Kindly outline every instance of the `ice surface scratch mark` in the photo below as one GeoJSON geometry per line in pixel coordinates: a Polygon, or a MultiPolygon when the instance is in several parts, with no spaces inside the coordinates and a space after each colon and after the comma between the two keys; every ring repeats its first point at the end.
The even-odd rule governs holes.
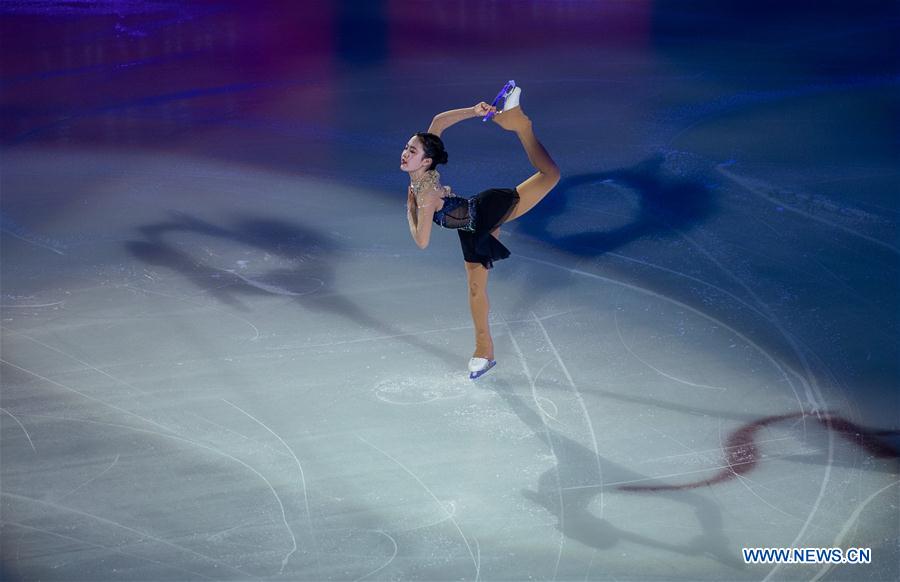
{"type": "Polygon", "coordinates": [[[535,395],[534,398],[535,403],[541,410],[544,414],[552,420],[559,422],[558,417],[559,412],[559,408],[553,400],[545,397],[535,395]],[[541,402],[545,402],[551,405],[554,411],[552,414],[542,407],[541,402]]]}
{"type": "Polygon", "coordinates": [[[537,318],[533,312],[531,313],[542,332],[546,341],[551,348],[571,387],[574,392],[587,424],[592,443],[594,450],[599,482],[601,486],[599,493],[599,511],[598,518],[603,519],[604,514],[603,479],[602,468],[600,460],[599,449],[595,431],[592,420],[586,406],[582,395],[556,347],[543,324],[537,318]]]}
{"type": "Polygon", "coordinates": [[[118,453],[113,461],[113,462],[100,473],[74,489],[63,495],[51,501],[57,503],[93,482],[100,478],[109,471],[116,465],[120,458],[118,453]]]}
{"type": "Polygon", "coordinates": [[[589,564],[584,578],[585,582],[589,579],[591,569],[592,569],[597,553],[598,550],[595,549],[592,553],[592,556],[589,564]]]}
{"type": "Polygon", "coordinates": [[[236,547],[250,549],[256,551],[266,552],[270,551],[270,548],[265,546],[261,546],[257,544],[251,544],[239,542],[231,540],[223,539],[216,539],[215,542],[218,545],[227,545],[236,547]]]}
{"type": "Polygon", "coordinates": [[[31,240],[30,239],[19,235],[4,227],[0,227],[0,231],[8,235],[40,248],[43,248],[64,257],[65,253],[58,249],[54,247],[31,240]]]}
{"type": "Polygon", "coordinates": [[[19,419],[5,408],[0,408],[0,410],[10,416],[20,427],[23,431],[32,449],[36,454],[36,449],[28,432],[22,423],[18,420],[19,419]]]}
{"type": "Polygon", "coordinates": [[[11,521],[0,521],[0,525],[9,525],[45,534],[67,540],[76,542],[100,549],[114,552],[122,555],[160,565],[208,579],[212,580],[216,579],[201,573],[185,569],[168,562],[164,562],[145,557],[140,555],[127,552],[118,549],[114,546],[106,546],[89,542],[82,538],[77,538],[58,533],[48,530],[11,521]]]}
{"type": "Polygon", "coordinates": [[[397,533],[407,533],[419,530],[433,527],[449,520],[451,516],[456,516],[456,504],[452,501],[447,503],[451,507],[452,511],[446,512],[449,514],[436,521],[408,528],[400,529],[393,528],[391,529],[397,533]]]}
{"type": "Polygon", "coordinates": [[[188,411],[185,412],[185,413],[218,428],[219,429],[233,434],[245,440],[253,442],[266,450],[266,451],[284,458],[290,458],[289,454],[282,451],[280,449],[274,448],[268,443],[262,442],[257,439],[249,437],[241,433],[213,421],[201,415],[188,411]]]}
{"type": "Polygon", "coordinates": [[[472,329],[472,325],[459,326],[413,332],[377,336],[347,340],[314,344],[307,344],[296,346],[282,346],[266,348],[269,351],[280,351],[299,350],[311,348],[340,346],[352,344],[386,340],[404,337],[411,337],[453,331],[472,329]]]}
{"type": "Polygon", "coordinates": [[[382,530],[366,530],[380,534],[388,538],[393,543],[393,554],[383,565],[361,577],[355,579],[354,582],[358,582],[375,574],[390,565],[396,557],[398,553],[398,546],[396,539],[382,530]]]}
{"type": "MultiPolygon", "coordinates": [[[[671,455],[654,459],[652,461],[688,456],[700,457],[707,462],[716,462],[713,457],[704,455],[704,453],[709,452],[719,453],[727,447],[721,446],[721,431],[720,434],[720,447],[717,449],[694,449],[673,436],[651,425],[647,424],[645,428],[650,430],[677,444],[688,452],[679,454],[671,455]]],[[[641,462],[651,461],[649,458],[641,462]]]]}
{"type": "MultiPolygon", "coordinates": [[[[812,255],[804,257],[804,258],[817,266],[828,275],[853,298],[859,302],[864,304],[876,311],[880,310],[881,306],[870,300],[852,287],[835,272],[830,269],[812,255]]],[[[892,335],[888,333],[884,333],[885,337],[893,339],[892,335]]],[[[880,327],[869,331],[882,332],[880,327]]]]}
{"type": "Polygon", "coordinates": [[[696,383],[687,380],[681,379],[666,373],[650,364],[635,353],[629,345],[627,344],[622,335],[618,319],[618,309],[613,311],[616,332],[621,344],[631,356],[658,374],[675,382],[693,387],[721,391],[727,391],[727,388],[696,383]]]}
{"type": "MultiPolygon", "coordinates": [[[[728,468],[709,478],[679,485],[630,486],[621,488],[630,491],[657,491],[690,489],[723,482],[733,479],[739,474],[744,474],[752,470],[759,462],[768,457],[760,455],[759,449],[755,439],[756,434],[767,426],[803,415],[813,416],[813,413],[793,413],[767,417],[744,425],[732,433],[727,442],[731,444],[723,449],[728,468]]],[[[900,458],[900,451],[886,442],[879,440],[880,436],[895,434],[899,431],[872,431],[840,417],[830,415],[820,416],[816,420],[830,431],[839,433],[843,438],[866,450],[873,456],[879,458],[900,458]]],[[[829,456],[833,456],[834,444],[829,431],[829,456]]]]}
{"type": "Polygon", "coordinates": [[[60,305],[64,305],[65,301],[59,301],[50,303],[42,304],[0,304],[0,308],[38,308],[51,307],[60,305]]]}
{"type": "MultiPolygon", "coordinates": [[[[683,239],[703,255],[723,273],[745,290],[750,297],[769,315],[768,320],[772,326],[776,329],[790,346],[802,365],[806,375],[802,375],[790,368],[786,368],[765,352],[762,352],[784,376],[798,404],[800,410],[805,410],[804,404],[793,383],[788,377],[786,372],[790,371],[798,378],[804,389],[807,402],[813,411],[819,411],[823,406],[822,396],[808,359],[798,342],[784,327],[768,306],[750,287],[744,280],[737,276],[716,258],[705,248],[683,232],[675,230],[683,239]]],[[[833,439],[829,438],[829,442],[833,442],[833,439]]]]}
{"type": "MultiPolygon", "coordinates": [[[[682,232],[676,230],[681,237],[704,255],[725,274],[743,288],[764,311],[770,315],[770,322],[792,348],[794,353],[800,361],[806,374],[802,376],[792,370],[800,379],[805,391],[807,402],[812,408],[812,412],[817,415],[824,406],[824,400],[816,378],[806,354],[796,340],[781,323],[765,302],[739,277],[726,267],[701,245],[682,232]]],[[[824,498],[826,489],[830,479],[835,450],[834,446],[835,438],[834,431],[827,431],[828,443],[828,459],[818,494],[807,518],[789,547],[798,547],[800,540],[810,526],[824,498]]],[[[783,564],[776,564],[761,582],[767,582],[778,570],[782,569],[783,564]]],[[[792,382],[788,381],[802,412],[804,407],[792,382]]],[[[778,369],[784,369],[779,364],[778,369]]]]}
{"type": "MultiPolygon", "coordinates": [[[[744,443],[740,443],[733,445],[725,445],[723,441],[722,430],[722,419],[719,419],[718,426],[718,431],[720,448],[726,459],[729,458],[729,454],[730,449],[739,449],[747,445],[744,443]]],[[[744,480],[760,489],[763,489],[775,493],[777,496],[780,492],[767,487],[752,480],[744,474],[736,472],[733,475],[746,487],[744,480]]],[[[759,447],[759,445],[786,440],[792,440],[792,437],[781,437],[772,439],[760,440],[754,439],[754,446],[759,447]]],[[[791,514],[773,506],[773,508],[790,517],[800,520],[804,518],[791,514]]],[[[794,424],[803,422],[803,418],[801,417],[796,420],[794,424]]],[[[761,457],[760,461],[771,457],[761,457]]],[[[755,490],[750,492],[755,494],[755,490]]]]}
{"type": "Polygon", "coordinates": [[[22,337],[45,348],[60,354],[114,381],[130,388],[142,394],[149,394],[148,392],[126,381],[116,377],[83,360],[71,354],[41,341],[24,333],[13,330],[0,326],[0,330],[6,331],[16,336],[22,337]]]}
{"type": "Polygon", "coordinates": [[[530,384],[533,398],[537,407],[542,412],[539,416],[544,429],[544,437],[553,456],[556,461],[555,471],[560,512],[558,517],[559,523],[558,527],[560,539],[554,572],[553,581],[557,577],[563,549],[566,539],[564,534],[565,528],[565,506],[560,471],[560,460],[555,450],[552,437],[541,407],[537,400],[535,381],[529,370],[525,357],[516,340],[509,322],[500,314],[501,319],[508,330],[508,334],[524,372],[530,384]]]}
{"type": "MultiPolygon", "coordinates": [[[[735,467],[742,467],[746,465],[752,465],[754,460],[743,462],[738,462],[722,465],[718,465],[705,468],[686,471],[682,471],[668,474],[629,480],[610,482],[604,483],[604,487],[608,487],[628,485],[677,477],[681,477],[701,473],[729,470],[735,467]]],[[[598,488],[597,484],[566,487],[563,490],[574,490],[598,488]]],[[[795,455],[791,454],[785,454],[783,455],[766,455],[766,461],[784,458],[790,459],[795,455]]]]}
{"type": "Polygon", "coordinates": [[[782,514],[787,517],[794,519],[801,520],[804,518],[791,514],[779,508],[768,501],[756,492],[754,488],[747,483],[753,484],[752,480],[738,473],[734,474],[740,484],[750,493],[764,504],[777,512],[782,514]]]}
{"type": "Polygon", "coordinates": [[[62,417],[47,415],[40,415],[30,414],[25,416],[44,418],[51,418],[71,422],[76,422],[116,427],[137,432],[146,433],[178,441],[184,442],[201,449],[207,450],[236,462],[251,471],[257,476],[266,484],[276,501],[281,511],[282,520],[295,545],[296,542],[293,531],[287,521],[285,510],[280,497],[269,480],[257,470],[245,462],[225,452],[210,446],[187,439],[177,435],[162,433],[120,424],[84,419],[79,419],[62,417]]]}
{"type": "Polygon", "coordinates": [[[216,564],[243,575],[253,577],[249,573],[233,567],[221,561],[209,556],[200,553],[183,546],[178,545],[163,539],[112,520],[107,519],[100,516],[50,502],[10,493],[0,492],[0,497],[7,497],[13,499],[29,502],[48,507],[64,512],[69,512],[89,518],[105,524],[120,528],[135,534],[139,536],[190,554],[216,564]]]}
{"type": "Polygon", "coordinates": [[[174,433],[175,431],[158,423],[133,412],[124,409],[93,397],[61,383],[45,377],[30,370],[18,366],[0,358],[0,362],[26,373],[46,382],[70,391],[79,395],[89,400],[93,401],[127,415],[132,416],[166,431],[174,433]]]}
{"type": "Polygon", "coordinates": [[[479,570],[480,572],[481,558],[480,544],[477,537],[473,535],[473,539],[475,544],[476,550],[477,562],[479,566],[479,570]]]}
{"type": "MultiPolygon", "coordinates": [[[[773,323],[792,346],[812,381],[812,385],[802,376],[788,365],[778,361],[771,354],[749,338],[723,321],[717,319],[689,305],[641,287],[592,273],[569,268],[550,262],[520,254],[519,258],[541,264],[624,287],[652,296],[679,306],[715,323],[728,330],[752,347],[773,365],[775,369],[779,370],[791,389],[802,410],[803,406],[794,384],[788,375],[788,371],[800,379],[814,408],[818,409],[820,406],[812,392],[815,391],[821,398],[821,392],[815,382],[807,360],[794,339],[772,317],[773,323]]],[[[795,546],[812,522],[813,516],[822,502],[830,475],[834,452],[833,448],[834,438],[832,431],[828,431],[829,442],[828,461],[816,500],[808,518],[791,545],[795,546]]],[[[726,273],[743,287],[764,307],[766,306],[743,282],[738,279],[707,253],[705,249],[699,246],[699,250],[705,254],[726,273]]],[[[780,565],[776,565],[762,582],[766,582],[780,569],[780,565]]],[[[688,237],[684,238],[695,245],[688,237]]]]}
{"type": "MultiPolygon", "coordinates": [[[[888,489],[899,484],[900,481],[894,481],[876,491],[858,505],[849,517],[833,542],[831,547],[840,547],[845,537],[849,530],[856,522],[865,507],[879,495],[888,489]]],[[[820,570],[809,582],[815,582],[827,574],[834,566],[833,564],[826,564],[820,570]]]]}
{"type": "Polygon", "coordinates": [[[202,416],[196,413],[188,412],[189,415],[199,419],[220,429],[238,436],[245,440],[254,440],[249,437],[239,432],[224,426],[202,416]]]}
{"type": "Polygon", "coordinates": [[[196,298],[207,295],[211,293],[237,285],[238,283],[234,281],[230,281],[224,283],[220,285],[204,288],[189,294],[185,296],[191,298],[196,298]]]}
{"type": "Polygon", "coordinates": [[[770,319],[755,307],[743,299],[723,288],[713,284],[707,281],[676,270],[671,269],[646,261],[637,259],[613,252],[605,254],[615,257],[642,265],[688,279],[704,286],[709,287],[731,298],[739,304],[754,312],[765,320],[770,319]]]}
{"type": "Polygon", "coordinates": [[[894,246],[869,236],[860,232],[806,212],[800,209],[793,207],[778,199],[765,194],[761,188],[757,188],[748,183],[752,180],[741,177],[725,169],[725,164],[719,164],[715,167],[719,173],[727,177],[748,191],[782,208],[800,215],[808,219],[843,231],[850,235],[858,237],[898,254],[900,254],[900,249],[894,246]]]}
{"type": "Polygon", "coordinates": [[[293,292],[287,289],[248,278],[237,271],[232,269],[224,269],[223,271],[237,277],[248,285],[259,289],[271,294],[284,296],[299,297],[315,293],[320,288],[324,286],[324,281],[315,277],[306,277],[306,279],[312,279],[319,282],[320,286],[312,290],[302,293],[293,292]]]}
{"type": "MultiPolygon", "coordinates": [[[[228,534],[233,531],[246,526],[250,524],[246,522],[224,529],[212,534],[207,533],[207,539],[212,541],[213,540],[220,542],[228,534]]],[[[255,527],[262,524],[254,524],[255,527]]],[[[259,546],[253,546],[261,549],[263,549],[259,546]]]]}
{"type": "MultiPolygon", "coordinates": [[[[665,141],[665,147],[671,147],[684,134],[696,127],[726,115],[733,115],[737,112],[749,107],[781,102],[788,100],[815,95],[829,94],[852,87],[873,87],[892,86],[898,84],[894,76],[873,76],[857,81],[822,84],[816,83],[798,88],[773,90],[760,92],[740,92],[708,101],[698,110],[692,111],[690,117],[694,119],[679,129],[665,141]]],[[[781,45],[786,47],[807,44],[811,39],[807,38],[799,41],[794,41],[781,45]]],[[[821,38],[846,36],[853,33],[841,33],[837,35],[832,34],[820,36],[821,38]]],[[[875,30],[883,27],[869,28],[875,30]]],[[[889,24],[886,28],[893,27],[889,24]]]]}
{"type": "MultiPolygon", "coordinates": [[[[282,438],[264,423],[238,406],[223,398],[222,401],[236,409],[257,423],[278,439],[288,451],[295,462],[298,468],[300,479],[300,483],[303,495],[305,508],[307,515],[310,533],[315,548],[317,564],[319,562],[319,554],[316,533],[313,526],[313,519],[309,503],[308,492],[305,476],[301,463],[292,449],[282,438]]],[[[294,540],[294,546],[291,552],[282,560],[282,574],[289,559],[297,550],[297,544],[294,540]]]]}
{"type": "Polygon", "coordinates": [[[724,321],[716,318],[693,307],[672,298],[655,292],[649,289],[600,275],[576,269],[572,269],[555,263],[519,254],[521,259],[570,272],[586,277],[603,281],[615,285],[627,288],[672,304],[689,311],[729,331],[748,345],[752,347],[776,369],[780,371],[784,379],[795,392],[795,396],[799,399],[795,389],[793,383],[787,375],[788,370],[799,378],[803,377],[785,364],[778,361],[767,351],[751,339],[724,321]]]}
{"type": "Polygon", "coordinates": [[[173,299],[203,308],[207,308],[227,315],[244,323],[253,329],[255,335],[248,341],[257,341],[261,335],[259,329],[250,321],[235,314],[230,311],[216,307],[216,306],[193,301],[186,297],[159,292],[126,284],[122,287],[142,293],[157,295],[173,299]]]}
{"type": "MultiPolygon", "coordinates": [[[[708,453],[714,453],[719,454],[724,451],[726,453],[732,449],[740,447],[742,445],[728,445],[717,448],[711,449],[688,449],[692,452],[686,453],[679,453],[657,457],[649,457],[641,460],[640,463],[654,462],[688,456],[699,455],[704,455],[708,453]]],[[[755,440],[755,444],[762,444],[794,440],[794,437],[788,436],[762,440],[755,440]]],[[[682,444],[669,435],[660,431],[654,427],[648,425],[647,428],[663,435],[680,444],[682,444]]]]}
{"type": "MultiPolygon", "coordinates": [[[[301,350],[310,348],[329,347],[399,338],[402,337],[412,337],[453,331],[470,330],[474,327],[470,324],[468,325],[447,327],[389,335],[376,336],[372,337],[315,344],[308,344],[292,346],[285,346],[267,347],[265,351],[282,351],[301,350]]],[[[566,315],[577,310],[567,310],[567,311],[549,314],[540,317],[541,320],[549,319],[566,315]]],[[[533,319],[524,319],[522,320],[510,320],[509,323],[530,323],[533,319]]]]}
{"type": "MultiPolygon", "coordinates": [[[[865,180],[873,178],[881,178],[900,175],[899,171],[872,171],[869,167],[845,165],[841,164],[848,170],[862,170],[867,173],[852,175],[845,175],[837,177],[825,178],[817,180],[804,180],[803,186],[811,186],[823,184],[832,184],[840,182],[851,181],[865,180]]],[[[863,202],[859,201],[860,205],[873,207],[883,211],[887,211],[893,214],[898,214],[898,210],[890,208],[870,202],[863,202]]]]}
{"type": "Polygon", "coordinates": [[[389,454],[359,435],[356,435],[359,440],[377,451],[395,463],[418,482],[440,508],[448,514],[449,519],[463,540],[466,547],[476,569],[475,578],[476,582],[480,579],[480,564],[472,550],[468,540],[462,531],[456,519],[451,516],[444,506],[429,487],[414,473],[398,460],[389,454]]]}
{"type": "Polygon", "coordinates": [[[548,360],[538,371],[534,376],[534,380],[531,384],[532,392],[532,397],[535,404],[541,411],[544,414],[552,420],[558,422],[559,408],[554,401],[548,398],[537,395],[536,390],[536,384],[537,380],[545,369],[554,361],[548,360]],[[541,403],[542,400],[550,403],[553,407],[556,413],[552,414],[545,410],[541,403]]]}

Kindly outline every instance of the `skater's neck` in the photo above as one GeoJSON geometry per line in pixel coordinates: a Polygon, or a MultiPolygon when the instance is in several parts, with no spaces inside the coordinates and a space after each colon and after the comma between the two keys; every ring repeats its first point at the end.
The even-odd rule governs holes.
{"type": "Polygon", "coordinates": [[[429,170],[422,168],[411,172],[409,174],[412,183],[419,183],[427,179],[433,174],[430,173],[436,173],[436,170],[429,170]]]}

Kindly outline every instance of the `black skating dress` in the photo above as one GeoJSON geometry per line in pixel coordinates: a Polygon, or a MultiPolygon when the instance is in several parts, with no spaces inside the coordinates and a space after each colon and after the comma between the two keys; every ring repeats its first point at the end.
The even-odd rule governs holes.
{"type": "Polygon", "coordinates": [[[515,188],[494,188],[486,190],[470,198],[461,197],[453,193],[449,187],[440,185],[439,174],[432,170],[427,174],[433,174],[434,186],[443,191],[443,207],[434,213],[433,221],[441,227],[457,230],[465,262],[480,263],[487,269],[493,268],[493,262],[510,257],[510,251],[490,233],[504,222],[512,212],[519,200],[519,195],[515,188]]]}

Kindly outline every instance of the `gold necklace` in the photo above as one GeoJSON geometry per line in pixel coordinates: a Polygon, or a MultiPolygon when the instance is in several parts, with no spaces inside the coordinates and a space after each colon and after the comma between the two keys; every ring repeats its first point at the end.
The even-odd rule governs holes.
{"type": "Polygon", "coordinates": [[[433,189],[439,186],[440,174],[435,170],[427,170],[421,179],[417,180],[411,179],[411,185],[414,195],[418,196],[421,192],[433,189]]]}

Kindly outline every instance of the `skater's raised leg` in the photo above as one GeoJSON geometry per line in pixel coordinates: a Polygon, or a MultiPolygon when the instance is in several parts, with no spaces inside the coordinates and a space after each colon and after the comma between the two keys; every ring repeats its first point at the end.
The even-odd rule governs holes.
{"type": "Polygon", "coordinates": [[[524,113],[518,103],[520,89],[516,88],[513,92],[514,98],[512,108],[508,104],[502,113],[496,115],[493,120],[503,128],[516,133],[525,150],[530,162],[537,172],[515,188],[519,192],[520,200],[505,222],[513,220],[531,209],[560,181],[560,170],[533,132],[531,121],[524,113]]]}

